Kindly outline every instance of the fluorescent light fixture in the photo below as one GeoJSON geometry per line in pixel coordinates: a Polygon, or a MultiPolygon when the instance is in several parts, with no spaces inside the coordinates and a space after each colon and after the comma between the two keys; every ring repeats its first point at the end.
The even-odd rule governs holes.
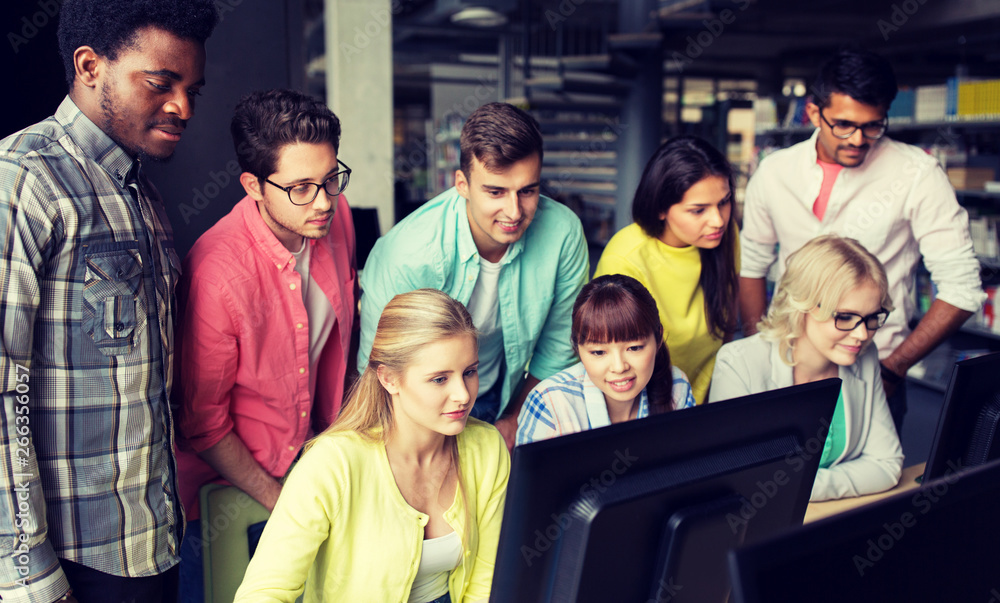
{"type": "Polygon", "coordinates": [[[494,27],[501,26],[507,23],[507,16],[488,7],[474,6],[461,9],[450,16],[451,22],[458,25],[477,27],[494,27]]]}

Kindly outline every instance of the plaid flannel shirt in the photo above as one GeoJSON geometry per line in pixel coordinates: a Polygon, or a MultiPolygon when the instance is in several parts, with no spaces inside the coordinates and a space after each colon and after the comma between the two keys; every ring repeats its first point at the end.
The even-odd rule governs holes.
{"type": "Polygon", "coordinates": [[[132,577],[155,575],[175,566],[184,520],[177,493],[169,399],[173,350],[174,288],[181,269],[161,200],[134,160],[66,98],[53,116],[0,141],[0,313],[2,323],[0,445],[0,595],[4,602],[51,602],[69,588],[58,561],[62,557],[109,574],[132,577]]]}
{"type": "MultiPolygon", "coordinates": [[[[611,422],[604,394],[590,379],[584,368],[583,363],[579,363],[539,383],[529,394],[519,414],[515,445],[526,444],[572,433],[608,426],[611,422]]],[[[677,366],[672,366],[672,398],[675,410],[693,407],[695,402],[690,384],[685,374],[677,366]]],[[[637,413],[637,419],[646,418],[649,412],[647,391],[644,387],[640,395],[640,403],[637,413]]]]}

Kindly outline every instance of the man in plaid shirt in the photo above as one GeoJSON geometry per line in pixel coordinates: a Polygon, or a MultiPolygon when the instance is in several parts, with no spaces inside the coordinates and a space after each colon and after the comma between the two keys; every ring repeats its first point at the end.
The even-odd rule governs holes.
{"type": "Polygon", "coordinates": [[[2,323],[0,446],[0,595],[4,602],[99,601],[167,601],[176,591],[176,567],[183,526],[172,448],[172,428],[169,407],[173,353],[174,289],[180,267],[163,204],[141,168],[149,160],[169,158],[194,110],[194,100],[204,82],[205,42],[219,19],[212,0],[65,0],[59,19],[59,42],[70,91],[53,116],[0,141],[0,313],[2,323]]]}

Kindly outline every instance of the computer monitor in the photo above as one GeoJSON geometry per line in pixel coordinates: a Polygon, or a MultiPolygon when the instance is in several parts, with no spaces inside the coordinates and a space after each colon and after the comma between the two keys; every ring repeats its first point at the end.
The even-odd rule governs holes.
{"type": "Polygon", "coordinates": [[[734,603],[885,601],[928,602],[1000,602],[1000,566],[997,553],[1000,542],[1000,463],[995,462],[924,484],[916,489],[810,524],[767,541],[735,550],[730,558],[734,603]]]}
{"type": "Polygon", "coordinates": [[[965,468],[974,467],[995,459],[1000,459],[1000,352],[986,355],[957,362],[954,367],[924,473],[923,481],[929,481],[965,468]]]}
{"type": "Polygon", "coordinates": [[[724,602],[730,593],[725,558],[730,549],[802,522],[839,391],[840,379],[830,379],[627,422],[515,447],[490,601],[515,603],[552,602],[724,602]]]}

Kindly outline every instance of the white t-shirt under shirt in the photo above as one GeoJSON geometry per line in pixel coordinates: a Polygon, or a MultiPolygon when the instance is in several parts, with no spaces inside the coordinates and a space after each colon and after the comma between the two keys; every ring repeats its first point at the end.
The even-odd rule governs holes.
{"type": "Polygon", "coordinates": [[[480,270],[478,278],[468,303],[467,308],[479,333],[479,396],[491,389],[498,379],[503,360],[503,336],[499,316],[498,284],[502,259],[496,263],[490,262],[480,256],[480,270]]]}
{"type": "Polygon", "coordinates": [[[303,237],[302,246],[298,252],[292,252],[295,262],[294,269],[300,274],[302,281],[301,289],[305,308],[308,317],[309,339],[310,396],[315,397],[316,368],[323,349],[336,321],[336,316],[330,303],[325,294],[311,277],[309,271],[310,249],[309,240],[303,237]]]}

